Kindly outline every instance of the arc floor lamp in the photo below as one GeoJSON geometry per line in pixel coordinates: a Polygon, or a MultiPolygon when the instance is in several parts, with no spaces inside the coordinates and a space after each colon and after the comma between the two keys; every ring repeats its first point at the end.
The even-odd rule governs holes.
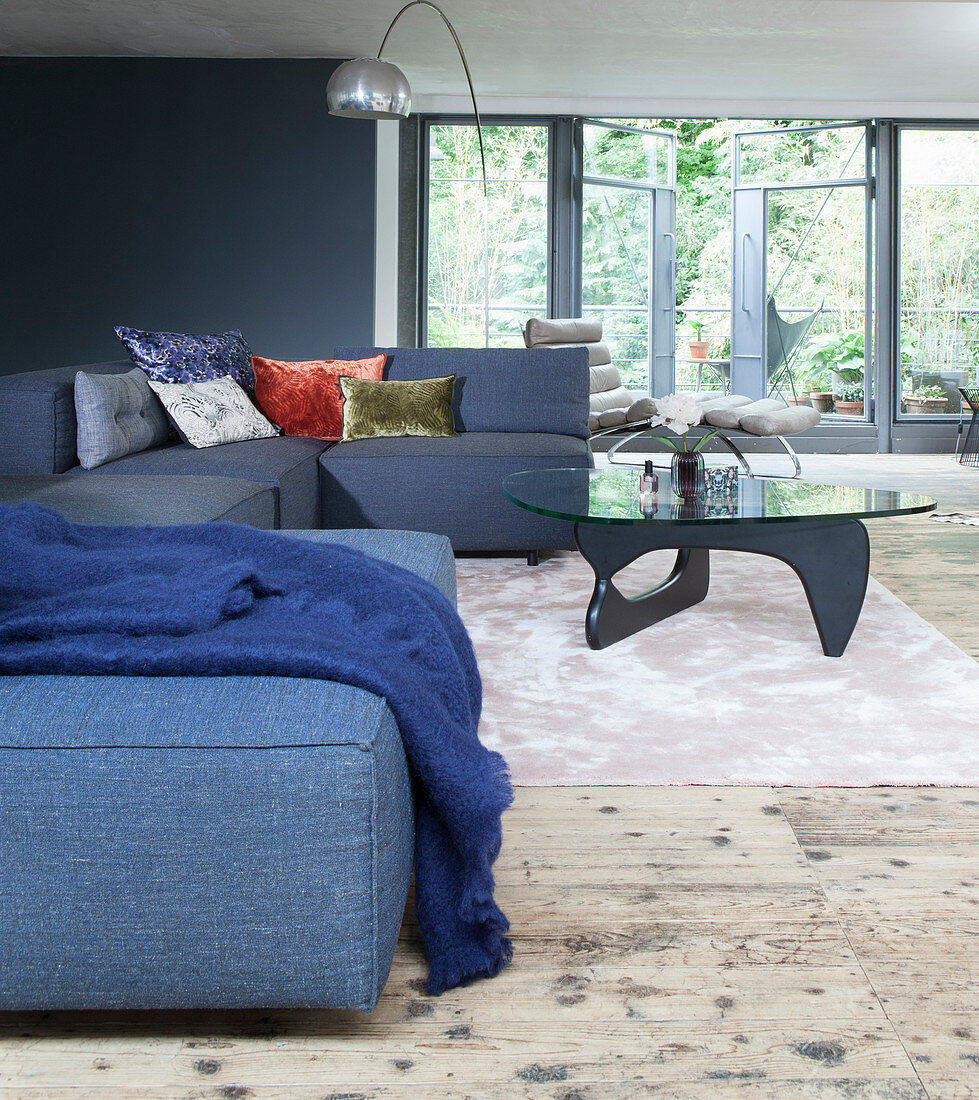
{"type": "Polygon", "coordinates": [[[443,21],[453,40],[463,65],[473,106],[480,153],[484,199],[488,191],[481,121],[468,62],[460,40],[451,22],[442,10],[430,0],[411,0],[394,17],[385,33],[376,57],[362,57],[342,63],[332,74],[327,87],[327,102],[329,114],[345,117],[363,117],[400,120],[409,116],[411,105],[411,89],[400,67],[380,59],[393,28],[409,9],[421,5],[432,9],[443,21]]]}

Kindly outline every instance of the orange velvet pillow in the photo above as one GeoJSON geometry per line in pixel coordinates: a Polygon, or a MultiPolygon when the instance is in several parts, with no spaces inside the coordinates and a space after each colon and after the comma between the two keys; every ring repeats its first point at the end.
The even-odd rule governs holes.
{"type": "Polygon", "coordinates": [[[255,401],[264,415],[280,427],[285,435],[336,441],[341,438],[343,397],[337,379],[341,375],[372,381],[382,381],[386,357],[384,353],[366,359],[351,361],[336,360],[287,362],[253,356],[252,363],[255,379],[255,401]]]}

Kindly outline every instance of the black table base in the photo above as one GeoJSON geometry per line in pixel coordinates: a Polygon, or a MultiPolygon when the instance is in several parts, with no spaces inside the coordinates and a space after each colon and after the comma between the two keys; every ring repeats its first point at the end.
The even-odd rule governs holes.
{"type": "Polygon", "coordinates": [[[859,617],[869,578],[869,541],[865,527],[858,519],[836,522],[797,522],[749,524],[617,525],[575,523],[575,542],[595,573],[596,583],[586,616],[586,638],[591,649],[602,649],[702,601],[709,589],[709,549],[755,553],[777,558],[791,566],[802,582],[825,655],[835,657],[843,655],[859,617]],[[614,586],[613,575],[643,555],[659,549],[678,549],[677,559],[671,574],[663,583],[641,595],[629,599],[614,586]]]}

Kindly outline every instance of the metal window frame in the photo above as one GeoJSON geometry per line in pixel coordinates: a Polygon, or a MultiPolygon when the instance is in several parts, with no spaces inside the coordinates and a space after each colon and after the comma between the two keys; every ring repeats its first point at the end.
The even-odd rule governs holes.
{"type": "Polygon", "coordinates": [[[577,120],[581,125],[582,140],[581,147],[583,179],[587,182],[607,182],[653,189],[664,188],[676,190],[677,157],[678,139],[675,131],[660,129],[645,129],[616,123],[610,120],[598,119],[588,116],[580,116],[577,120]],[[665,138],[668,156],[667,167],[667,181],[663,183],[652,181],[630,181],[616,177],[596,176],[584,173],[584,142],[583,135],[585,126],[594,126],[616,131],[636,134],[642,136],[652,136],[665,138]]]}
{"type": "Polygon", "coordinates": [[[663,235],[672,239],[672,253],[668,261],[675,276],[671,281],[675,288],[676,236],[675,213],[678,136],[675,130],[633,127],[610,120],[581,116],[575,119],[581,139],[576,168],[580,168],[582,183],[574,213],[577,222],[579,251],[576,259],[578,278],[578,295],[574,303],[573,316],[583,316],[584,308],[580,275],[583,252],[584,187],[612,188],[646,194],[648,207],[648,233],[646,285],[647,349],[647,392],[651,394],[672,391],[675,381],[675,294],[670,295],[668,330],[662,330],[657,320],[656,266],[663,260],[659,250],[659,226],[664,215],[661,204],[663,194],[672,196],[665,214],[671,229],[663,235]],[[627,179],[584,172],[584,130],[587,125],[612,131],[664,138],[667,154],[665,182],[627,179]],[[669,353],[660,351],[663,331],[669,331],[669,353]],[[659,370],[660,359],[668,360],[666,369],[659,370]]]}
{"type": "MultiPolygon", "coordinates": [[[[558,247],[568,248],[571,223],[566,214],[567,195],[555,184],[561,175],[556,158],[558,144],[563,149],[569,144],[564,133],[559,143],[557,135],[562,119],[554,116],[481,115],[482,128],[505,126],[530,126],[548,129],[547,204],[547,240],[548,260],[547,283],[547,313],[552,317],[559,299],[568,296],[567,278],[558,279],[557,274],[560,268],[558,247]]],[[[420,116],[419,137],[418,203],[419,215],[417,263],[417,342],[419,347],[428,347],[428,295],[430,211],[430,164],[429,153],[432,126],[475,126],[475,116],[462,114],[433,114],[420,116]]]]}
{"type": "MultiPolygon", "coordinates": [[[[866,129],[867,139],[865,145],[865,163],[869,177],[871,152],[870,148],[874,123],[873,119],[843,121],[838,123],[825,123],[808,126],[768,128],[735,132],[732,153],[732,189],[741,186],[767,186],[774,189],[774,185],[765,185],[741,180],[741,138],[804,133],[846,129],[866,129]]],[[[842,185],[847,182],[864,182],[860,177],[844,177],[839,179],[817,179],[809,181],[789,181],[785,184],[781,185],[780,189],[789,189],[793,187],[842,185]]]]}
{"type": "Polygon", "coordinates": [[[892,392],[890,396],[889,412],[888,441],[891,446],[895,434],[912,442],[938,436],[944,443],[944,437],[957,429],[959,413],[931,414],[909,414],[900,412],[901,394],[901,343],[900,330],[902,310],[901,277],[902,249],[901,228],[903,220],[902,210],[901,163],[901,136],[906,131],[961,132],[979,133],[979,120],[958,119],[944,120],[931,118],[922,120],[912,119],[889,120],[886,124],[890,128],[892,165],[890,171],[893,208],[892,212],[893,224],[892,253],[886,258],[891,268],[893,281],[891,330],[892,348],[892,392]]]}

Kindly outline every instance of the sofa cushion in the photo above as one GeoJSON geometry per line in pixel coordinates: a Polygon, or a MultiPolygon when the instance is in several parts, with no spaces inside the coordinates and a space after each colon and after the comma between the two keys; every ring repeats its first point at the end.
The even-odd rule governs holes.
{"type": "Polygon", "coordinates": [[[597,342],[584,344],[580,343],[560,343],[532,345],[547,348],[552,350],[584,346],[588,352],[588,363],[590,368],[612,364],[611,350],[603,340],[597,342]]]}
{"type": "Polygon", "coordinates": [[[456,550],[520,550],[573,547],[572,525],[518,509],[502,495],[502,478],[525,468],[590,467],[593,461],[587,442],[576,437],[534,433],[467,432],[453,438],[398,437],[356,441],[330,446],[320,458],[322,524],[328,528],[388,528],[430,531],[448,536],[456,550]]]}
{"type": "Polygon", "coordinates": [[[117,325],[115,332],[127,349],[134,364],[144,370],[150,379],[161,382],[198,382],[229,375],[247,390],[252,390],[254,386],[250,350],[239,330],[213,334],[191,334],[168,332],[151,332],[117,325]]]}
{"type": "Polygon", "coordinates": [[[341,376],[338,382],[344,397],[342,442],[383,437],[417,436],[442,438],[454,436],[452,401],[455,375],[445,377],[404,381],[373,381],[341,376]]]}
{"type": "Polygon", "coordinates": [[[807,430],[820,422],[821,415],[815,408],[799,406],[791,408],[787,407],[773,412],[747,415],[743,416],[740,423],[741,429],[750,434],[761,436],[777,436],[793,434],[807,430]]]}
{"type": "Polygon", "coordinates": [[[163,409],[150,387],[144,372],[137,368],[123,375],[87,374],[81,371],[76,374],[74,394],[78,438],[77,451],[80,464],[87,470],[109,461],[167,442],[170,427],[163,409]]]}
{"type": "Polygon", "coordinates": [[[341,373],[351,377],[378,380],[382,379],[385,356],[379,355],[363,360],[281,361],[252,356],[255,379],[255,399],[262,412],[282,428],[284,434],[328,441],[337,441],[342,433],[342,397],[337,380],[341,373]]]}
{"type": "Polygon", "coordinates": [[[150,380],[149,384],[158,397],[182,439],[194,447],[200,449],[236,442],[275,437],[280,431],[265,418],[251,402],[242,387],[229,375],[203,381],[184,383],[162,383],[150,380]]]}
{"type": "Polygon", "coordinates": [[[284,536],[324,542],[337,543],[359,550],[371,556],[398,565],[434,583],[452,603],[456,603],[457,590],[455,561],[450,543],[441,535],[418,531],[349,529],[343,530],[301,531],[283,532],[284,536]]]}
{"type": "MultiPolygon", "coordinates": [[[[1,1009],[280,1006],[372,1008],[386,982],[404,910],[413,856],[413,807],[409,775],[397,725],[383,699],[350,685],[288,677],[206,677],[8,676],[0,700],[0,794],[0,843],[0,856],[11,887],[0,898],[0,1005],[1,1009]],[[150,888],[146,874],[148,853],[154,853],[150,888]],[[222,873],[203,873],[213,863],[222,873]]],[[[455,564],[445,538],[394,531],[302,531],[283,536],[346,544],[419,573],[455,601],[455,564]]]]}
{"type": "Polygon", "coordinates": [[[589,378],[587,350],[579,346],[565,349],[380,348],[337,348],[336,355],[345,358],[361,358],[383,351],[388,355],[384,378],[399,380],[419,379],[455,374],[454,413],[457,432],[493,432],[546,433],[589,438],[588,415],[589,378]]]}
{"type": "Polygon", "coordinates": [[[319,526],[318,469],[317,460],[325,445],[319,441],[297,438],[278,437],[229,444],[200,451],[183,443],[176,443],[123,458],[90,471],[76,467],[67,473],[68,478],[91,478],[109,475],[135,475],[204,476],[238,478],[271,486],[276,490],[276,527],[314,529],[319,526]]]}
{"type": "Polygon", "coordinates": [[[190,476],[176,481],[171,477],[147,476],[68,477],[64,475],[0,475],[0,504],[14,504],[31,501],[50,507],[72,522],[102,525],[163,525],[219,521],[246,524],[263,529],[274,529],[276,518],[276,493],[270,486],[241,479],[201,476],[190,476]]]}

